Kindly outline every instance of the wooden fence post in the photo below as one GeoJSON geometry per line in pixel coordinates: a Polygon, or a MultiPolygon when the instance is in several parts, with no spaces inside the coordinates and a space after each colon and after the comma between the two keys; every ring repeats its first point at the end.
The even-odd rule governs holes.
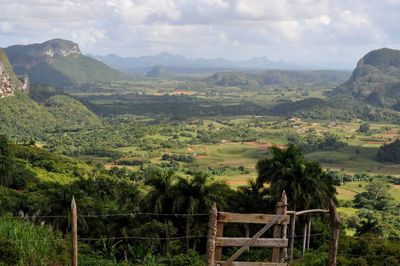
{"type": "Polygon", "coordinates": [[[337,252],[338,248],[339,232],[340,220],[333,201],[331,199],[329,208],[330,214],[331,235],[330,245],[329,262],[329,266],[336,266],[337,262],[337,252]]]}
{"type": "MultiPolygon", "coordinates": [[[[272,251],[272,262],[277,262],[275,263],[283,262],[286,256],[286,252],[287,248],[274,247],[272,251]]],[[[283,191],[280,200],[277,204],[276,213],[276,215],[286,215],[287,213],[287,197],[285,191],[283,191]]],[[[286,239],[286,225],[279,224],[275,224],[277,225],[274,225],[273,238],[282,238],[286,239]]]]}
{"type": "Polygon", "coordinates": [[[216,203],[214,203],[210,212],[209,223],[208,239],[207,246],[207,265],[210,266],[214,266],[215,264],[215,251],[217,232],[217,219],[218,213],[216,203]]]}
{"type": "Polygon", "coordinates": [[[306,248],[307,236],[307,227],[308,229],[306,218],[307,220],[306,216],[304,220],[303,231],[303,240],[302,251],[302,255],[304,256],[306,248]]]}
{"type": "Polygon", "coordinates": [[[290,229],[291,236],[290,241],[290,249],[289,260],[291,264],[293,260],[294,245],[295,231],[295,225],[296,215],[295,213],[291,216],[290,229]]]}
{"type": "Polygon", "coordinates": [[[307,236],[307,250],[311,249],[310,248],[311,232],[311,228],[312,216],[309,216],[308,219],[308,227],[307,231],[308,229],[307,236]]]}
{"type": "Polygon", "coordinates": [[[72,197],[71,206],[71,229],[72,249],[72,266],[77,266],[78,264],[78,247],[77,228],[77,208],[74,196],[72,197]]]}

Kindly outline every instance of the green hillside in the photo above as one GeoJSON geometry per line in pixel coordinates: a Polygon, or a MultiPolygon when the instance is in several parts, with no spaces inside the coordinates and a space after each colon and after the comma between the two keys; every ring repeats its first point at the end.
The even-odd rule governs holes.
{"type": "Polygon", "coordinates": [[[6,134],[10,136],[18,136],[18,139],[23,138],[26,136],[30,136],[40,138],[44,132],[54,129],[58,122],[52,114],[43,106],[30,99],[28,96],[18,92],[15,96],[0,99],[0,131],[2,134],[6,134]]]}
{"type": "Polygon", "coordinates": [[[350,120],[356,118],[372,121],[386,121],[398,123],[400,119],[400,51],[385,48],[372,51],[360,59],[349,80],[334,89],[328,96],[327,100],[315,100],[307,99],[302,101],[283,103],[274,107],[271,111],[275,114],[297,115],[308,118],[329,119],[339,119],[350,120]]]}
{"type": "Polygon", "coordinates": [[[65,57],[58,57],[54,59],[51,65],[56,70],[68,77],[75,83],[89,83],[106,82],[118,80],[126,78],[124,75],[101,62],[87,56],[81,55],[70,55],[65,57]]]}
{"type": "Polygon", "coordinates": [[[345,95],[351,94],[354,98],[359,99],[368,104],[377,107],[399,110],[400,92],[400,51],[385,48],[372,51],[359,60],[358,64],[351,77],[348,81],[334,90],[332,94],[332,99],[345,95]]]}
{"type": "Polygon", "coordinates": [[[16,45],[4,48],[17,74],[27,74],[32,82],[52,85],[62,87],[66,87],[78,84],[89,83],[106,82],[118,80],[126,78],[123,74],[99,61],[81,54],[78,44],[66,40],[58,39],[54,39],[40,44],[20,45],[16,45]]]}
{"type": "Polygon", "coordinates": [[[34,98],[38,99],[38,103],[28,96],[19,92],[14,96],[0,99],[0,132],[14,138],[22,140],[37,139],[42,139],[46,132],[73,130],[92,127],[99,125],[102,121],[78,101],[66,95],[61,95],[56,92],[52,96],[51,92],[47,92],[47,97],[43,91],[48,87],[35,87],[31,88],[31,92],[34,98]],[[35,90],[43,90],[40,93],[35,90]]]}
{"type": "Polygon", "coordinates": [[[269,70],[261,73],[227,72],[219,72],[207,78],[206,82],[213,85],[224,86],[234,86],[242,88],[248,88],[253,89],[258,88],[262,88],[266,86],[280,86],[284,87],[297,86],[311,86],[331,84],[339,84],[347,80],[349,76],[349,73],[345,71],[329,71],[331,70],[323,71],[295,71],[273,70],[269,70]]]}
{"type": "MultiPolygon", "coordinates": [[[[63,73],[57,70],[47,62],[41,62],[29,69],[29,71],[27,72],[30,79],[32,83],[45,84],[49,84],[53,86],[62,87],[66,87],[74,85],[74,81],[69,77],[63,73]]],[[[24,73],[26,71],[22,70],[20,73],[24,73]]]]}
{"type": "Polygon", "coordinates": [[[78,101],[68,96],[64,95],[56,95],[51,97],[45,101],[44,105],[57,121],[63,121],[63,124],[68,126],[69,129],[76,129],[95,126],[100,124],[100,120],[95,114],[90,111],[82,104],[78,101]]]}

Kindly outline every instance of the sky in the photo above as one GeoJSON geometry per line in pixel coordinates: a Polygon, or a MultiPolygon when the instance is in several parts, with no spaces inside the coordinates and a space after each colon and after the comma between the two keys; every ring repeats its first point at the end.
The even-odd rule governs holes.
{"type": "Polygon", "coordinates": [[[203,57],[212,58],[243,59],[253,57],[265,56],[273,60],[330,66],[354,66],[359,58],[370,50],[386,47],[400,50],[400,0],[84,0],[80,1],[32,0],[0,0],[0,48],[15,44],[25,44],[44,41],[55,38],[63,38],[77,42],[84,53],[103,55],[113,53],[124,57],[149,55],[165,52],[184,55],[191,58],[203,57]]]}

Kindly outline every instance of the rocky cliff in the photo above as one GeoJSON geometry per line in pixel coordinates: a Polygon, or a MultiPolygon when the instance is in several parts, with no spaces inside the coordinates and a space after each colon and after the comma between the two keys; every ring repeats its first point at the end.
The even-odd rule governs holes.
{"type": "Polygon", "coordinates": [[[28,77],[23,77],[24,81],[22,82],[18,79],[14,73],[6,55],[2,49],[0,47],[0,98],[4,98],[9,96],[13,96],[17,90],[21,90],[25,92],[29,92],[29,81],[28,77]]]}

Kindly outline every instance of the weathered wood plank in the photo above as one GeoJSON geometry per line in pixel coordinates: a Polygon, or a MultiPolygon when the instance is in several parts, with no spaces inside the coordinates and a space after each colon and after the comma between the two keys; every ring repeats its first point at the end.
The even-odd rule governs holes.
{"type": "MultiPolygon", "coordinates": [[[[329,213],[329,210],[319,209],[311,209],[309,210],[305,210],[297,212],[294,212],[297,216],[304,215],[304,214],[317,213],[329,213]]],[[[293,212],[289,212],[292,213],[293,213],[293,212]]]]}
{"type": "MultiPolygon", "coordinates": [[[[224,223],[218,222],[217,225],[217,237],[223,237],[224,229],[224,223]]],[[[220,247],[216,246],[215,251],[215,260],[221,260],[222,254],[222,247],[220,247]]]]}
{"type": "Polygon", "coordinates": [[[336,209],[336,207],[332,199],[330,201],[330,206],[329,208],[330,212],[330,216],[331,236],[330,242],[329,259],[329,266],[336,266],[337,264],[337,255],[338,247],[339,235],[340,219],[336,209]]]}
{"type": "MultiPolygon", "coordinates": [[[[287,223],[289,220],[287,213],[287,197],[285,191],[283,191],[279,202],[277,203],[276,208],[276,215],[282,215],[286,217],[287,217],[287,223]]],[[[277,247],[274,247],[272,251],[272,256],[271,261],[276,263],[283,262],[285,258],[286,254],[286,249],[281,248],[277,247]]],[[[283,231],[284,230],[286,231],[286,226],[282,226],[284,225],[277,223],[274,225],[273,232],[273,238],[286,238],[286,232],[284,234],[283,231]]]]}
{"type": "Polygon", "coordinates": [[[78,245],[77,226],[77,207],[74,196],[72,197],[71,206],[71,229],[72,249],[72,266],[77,266],[78,264],[78,245]]]}
{"type": "MultiPolygon", "coordinates": [[[[277,215],[265,214],[247,214],[237,213],[223,212],[219,212],[218,215],[218,222],[227,223],[246,223],[261,224],[265,224],[269,222],[274,219],[277,215]]],[[[288,224],[290,219],[289,215],[285,215],[283,221],[278,223],[281,224],[288,224]]]]}
{"type": "Polygon", "coordinates": [[[276,215],[275,218],[268,223],[259,231],[249,240],[230,257],[223,265],[224,266],[232,265],[230,264],[236,259],[250,246],[259,238],[270,228],[275,224],[280,221],[284,218],[284,215],[276,215]]]}
{"type": "Polygon", "coordinates": [[[216,203],[214,203],[210,212],[209,223],[208,239],[207,246],[207,265],[214,265],[215,263],[215,242],[217,234],[217,208],[216,203]]]}
{"type": "MultiPolygon", "coordinates": [[[[286,239],[263,238],[262,238],[260,238],[256,240],[249,246],[252,247],[287,247],[288,245],[288,240],[286,239]]],[[[250,238],[244,238],[224,237],[217,237],[216,242],[216,246],[225,247],[235,247],[242,246],[248,241],[252,239],[250,238]]]]}
{"type": "Polygon", "coordinates": [[[296,216],[295,214],[291,216],[290,231],[291,235],[290,242],[290,247],[289,260],[291,264],[293,261],[294,242],[295,234],[295,224],[296,216]]]}
{"type": "MultiPolygon", "coordinates": [[[[243,262],[237,261],[235,262],[231,262],[230,266],[288,266],[288,264],[286,263],[282,263],[264,262],[243,262]]],[[[215,264],[218,265],[222,265],[226,262],[224,261],[219,261],[215,264]]]]}

